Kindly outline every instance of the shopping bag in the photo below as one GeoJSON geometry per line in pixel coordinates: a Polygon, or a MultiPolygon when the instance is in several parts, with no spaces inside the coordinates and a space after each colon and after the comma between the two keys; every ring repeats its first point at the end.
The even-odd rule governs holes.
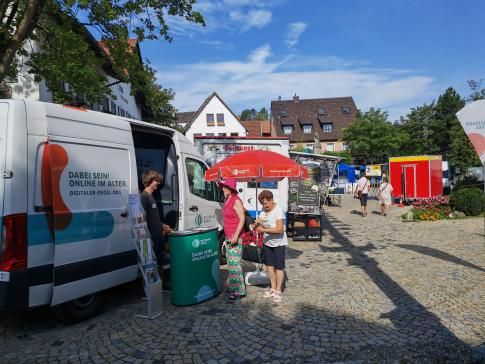
{"type": "Polygon", "coordinates": [[[267,272],[262,271],[258,265],[256,271],[246,273],[245,277],[245,281],[246,285],[265,286],[270,284],[270,281],[269,276],[267,272]]]}

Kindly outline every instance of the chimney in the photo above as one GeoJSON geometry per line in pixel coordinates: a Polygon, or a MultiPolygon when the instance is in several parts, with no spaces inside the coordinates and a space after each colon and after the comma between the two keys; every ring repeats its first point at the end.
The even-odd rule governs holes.
{"type": "Polygon", "coordinates": [[[294,102],[298,102],[299,100],[299,96],[296,95],[296,92],[294,96],[293,95],[293,100],[294,102]]]}

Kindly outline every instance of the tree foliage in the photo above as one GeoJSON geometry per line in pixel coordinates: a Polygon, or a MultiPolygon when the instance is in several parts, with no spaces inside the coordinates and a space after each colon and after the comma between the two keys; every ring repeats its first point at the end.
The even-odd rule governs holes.
{"type": "MultiPolygon", "coordinates": [[[[401,143],[401,154],[417,155],[426,154],[436,154],[445,156],[453,167],[458,167],[464,171],[468,167],[480,164],[471,144],[456,117],[456,113],[465,105],[465,101],[461,97],[454,89],[450,87],[440,96],[437,101],[414,108],[411,111],[406,117],[402,119],[399,127],[401,131],[402,142],[401,143]]],[[[481,96],[480,83],[472,80],[468,82],[472,91],[468,100],[476,100],[481,96]]]]}
{"type": "Polygon", "coordinates": [[[251,109],[245,109],[241,112],[240,119],[241,121],[256,120],[268,120],[269,118],[269,114],[266,108],[262,107],[259,111],[255,111],[257,110],[253,108],[251,109]]]}
{"type": "Polygon", "coordinates": [[[143,65],[138,55],[128,44],[129,37],[136,36],[140,42],[146,39],[172,41],[166,21],[166,16],[179,16],[190,22],[205,24],[202,16],[192,8],[196,0],[172,0],[156,1],[134,0],[120,2],[113,0],[1,0],[0,5],[0,78],[1,90],[5,89],[5,83],[15,77],[19,66],[16,61],[16,56],[30,54],[28,64],[35,77],[45,79],[57,102],[82,95],[88,103],[99,101],[101,97],[110,93],[106,80],[100,74],[99,70],[106,66],[106,56],[93,46],[93,36],[86,31],[85,25],[102,41],[109,54],[109,66],[120,81],[132,83],[132,94],[143,93],[153,119],[167,116],[167,112],[173,114],[173,109],[168,103],[173,97],[173,92],[156,85],[155,73],[149,65],[143,65]],[[61,81],[69,84],[68,90],[61,81]],[[36,42],[41,47],[33,47],[36,42]]]}
{"type": "Polygon", "coordinates": [[[399,129],[388,120],[388,114],[378,109],[371,108],[369,111],[363,113],[359,110],[355,122],[343,130],[343,138],[347,143],[352,156],[364,159],[366,163],[371,164],[375,163],[386,162],[388,157],[397,154],[400,148],[400,143],[401,139],[399,129]]]}

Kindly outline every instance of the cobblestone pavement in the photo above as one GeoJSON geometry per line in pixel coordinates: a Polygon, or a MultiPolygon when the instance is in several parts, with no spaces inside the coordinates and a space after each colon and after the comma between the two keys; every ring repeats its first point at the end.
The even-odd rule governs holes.
{"type": "MultiPolygon", "coordinates": [[[[277,362],[392,362],[403,363],[426,362],[473,362],[473,356],[485,343],[485,241],[483,219],[411,223],[401,222],[398,217],[404,209],[394,208],[390,217],[385,218],[371,211],[377,208],[377,201],[370,201],[370,213],[366,218],[360,216],[358,202],[345,196],[342,207],[327,208],[323,242],[292,242],[288,250],[287,270],[288,280],[282,304],[277,305],[262,297],[265,288],[249,287],[247,298],[237,303],[228,303],[224,294],[203,304],[183,308],[171,306],[167,293],[164,315],[153,321],[135,318],[134,314],[142,309],[140,282],[134,283],[110,291],[109,303],[101,315],[89,321],[72,326],[66,326],[56,320],[46,308],[20,313],[0,313],[0,363],[49,363],[53,362],[176,363],[206,362],[210,363],[277,362]]],[[[247,263],[246,270],[254,268],[247,263]]]]}

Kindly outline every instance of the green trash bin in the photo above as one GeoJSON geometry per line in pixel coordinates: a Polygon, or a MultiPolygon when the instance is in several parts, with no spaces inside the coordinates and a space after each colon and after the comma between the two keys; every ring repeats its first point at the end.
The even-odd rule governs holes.
{"type": "Polygon", "coordinates": [[[173,232],[169,235],[169,239],[171,279],[171,303],[179,306],[192,305],[205,301],[218,295],[221,291],[221,279],[219,258],[218,235],[218,228],[210,228],[210,229],[173,232]]]}

